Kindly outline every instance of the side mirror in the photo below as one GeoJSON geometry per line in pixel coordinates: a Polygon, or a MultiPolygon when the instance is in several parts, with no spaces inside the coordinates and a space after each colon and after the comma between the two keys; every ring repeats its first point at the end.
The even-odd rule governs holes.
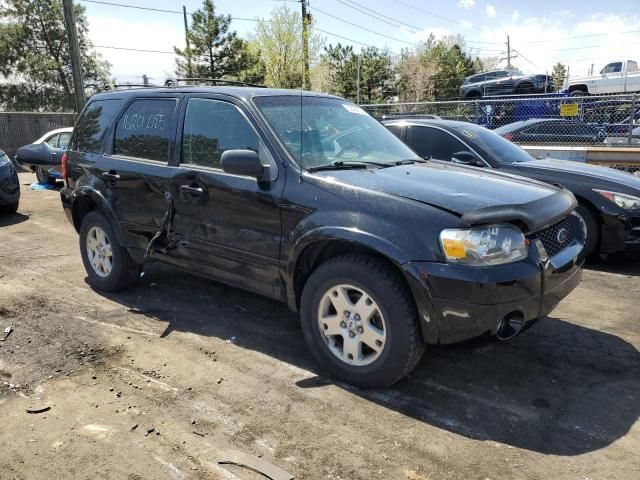
{"type": "Polygon", "coordinates": [[[257,152],[252,150],[238,149],[233,150],[226,150],[221,157],[221,166],[224,172],[237,175],[255,177],[259,178],[263,176],[265,172],[265,168],[261,163],[257,152]]]}
{"type": "Polygon", "coordinates": [[[457,152],[452,155],[451,161],[454,163],[473,166],[483,167],[486,165],[472,153],[467,151],[460,151],[462,152],[457,152]]]}

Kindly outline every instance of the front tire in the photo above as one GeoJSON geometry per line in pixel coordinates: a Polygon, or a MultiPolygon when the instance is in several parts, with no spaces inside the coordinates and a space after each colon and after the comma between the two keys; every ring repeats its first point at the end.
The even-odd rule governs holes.
{"type": "Polygon", "coordinates": [[[585,245],[580,256],[584,259],[587,258],[593,254],[598,246],[600,241],[600,226],[596,216],[589,207],[581,203],[578,206],[575,211],[579,218],[585,235],[585,245]]]}
{"type": "Polygon", "coordinates": [[[88,283],[93,287],[99,290],[110,292],[126,289],[135,283],[140,274],[141,266],[134,261],[126,249],[119,244],[113,227],[106,217],[100,212],[94,210],[87,214],[83,219],[80,230],[80,247],[83,263],[88,276],[88,283]]]}
{"type": "Polygon", "coordinates": [[[304,288],[301,301],[301,318],[304,337],[312,353],[321,366],[337,378],[355,386],[373,388],[389,386],[408,374],[418,363],[425,349],[420,333],[416,308],[410,292],[400,275],[384,261],[373,256],[348,254],[332,259],[318,267],[309,278],[304,288]]]}

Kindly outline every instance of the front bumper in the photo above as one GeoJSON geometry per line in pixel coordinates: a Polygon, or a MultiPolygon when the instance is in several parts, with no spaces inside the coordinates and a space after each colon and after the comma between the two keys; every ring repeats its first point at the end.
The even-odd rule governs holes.
{"type": "Polygon", "coordinates": [[[640,252],[640,211],[619,213],[618,211],[608,212],[603,209],[601,212],[601,235],[600,250],[602,253],[633,252],[640,252]]]}
{"type": "Polygon", "coordinates": [[[18,176],[12,164],[10,163],[0,167],[0,205],[12,205],[18,202],[20,197],[20,188],[18,176]]]}
{"type": "Polygon", "coordinates": [[[581,263],[576,259],[581,247],[565,251],[546,261],[542,261],[535,247],[531,247],[528,259],[515,263],[489,267],[476,267],[430,262],[411,262],[404,265],[406,275],[416,300],[420,316],[423,336],[426,343],[448,344],[472,338],[487,332],[495,334],[501,320],[513,314],[521,315],[526,322],[543,317],[551,312],[579,283],[582,276],[581,263]]]}

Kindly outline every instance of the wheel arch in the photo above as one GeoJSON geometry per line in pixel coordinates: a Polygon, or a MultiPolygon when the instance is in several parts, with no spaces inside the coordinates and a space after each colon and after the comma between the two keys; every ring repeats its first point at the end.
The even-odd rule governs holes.
{"type": "Polygon", "coordinates": [[[116,216],[108,202],[101,193],[92,188],[83,187],[75,191],[71,200],[71,213],[74,227],[78,233],[83,220],[87,214],[94,210],[98,210],[106,216],[115,230],[118,241],[122,244],[122,230],[116,216]]]}
{"type": "Polygon", "coordinates": [[[287,301],[290,308],[295,311],[299,310],[301,294],[307,279],[321,264],[335,257],[348,253],[358,253],[376,256],[382,259],[395,269],[404,278],[401,267],[402,264],[411,260],[406,253],[396,246],[381,238],[364,232],[356,232],[348,228],[325,228],[321,227],[306,234],[297,241],[291,251],[290,258],[287,268],[287,301]]]}
{"type": "Polygon", "coordinates": [[[575,85],[570,85],[568,88],[569,92],[574,93],[572,92],[581,91],[587,93],[589,93],[588,86],[585,84],[573,84],[575,85]]]}

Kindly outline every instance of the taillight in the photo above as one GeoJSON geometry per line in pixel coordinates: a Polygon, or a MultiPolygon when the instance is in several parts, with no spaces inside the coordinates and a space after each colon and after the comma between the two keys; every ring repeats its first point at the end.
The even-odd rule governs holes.
{"type": "Polygon", "coordinates": [[[513,134],[509,133],[507,133],[503,135],[504,138],[510,141],[514,140],[513,139],[513,134]]]}
{"type": "Polygon", "coordinates": [[[62,156],[61,161],[61,172],[62,178],[67,184],[67,161],[68,157],[67,156],[67,152],[65,151],[62,156]]]}

